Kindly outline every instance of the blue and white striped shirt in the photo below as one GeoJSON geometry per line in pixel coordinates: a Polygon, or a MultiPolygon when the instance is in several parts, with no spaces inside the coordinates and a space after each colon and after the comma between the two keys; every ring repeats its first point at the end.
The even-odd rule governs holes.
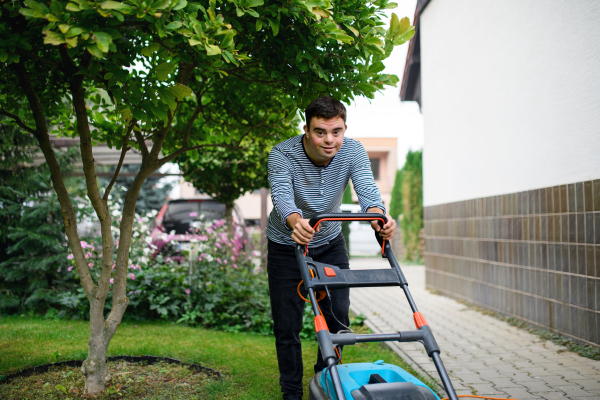
{"type": "MultiPolygon", "coordinates": [[[[308,158],[303,143],[304,134],[287,140],[275,146],[270,153],[268,160],[268,177],[271,187],[271,194],[274,207],[270,215],[267,230],[267,237],[274,242],[287,245],[296,245],[291,236],[292,230],[287,227],[286,220],[293,213],[299,213],[304,219],[309,219],[318,214],[339,212],[344,192],[351,178],[362,212],[375,206],[385,211],[379,191],[374,181],[367,153],[360,142],[345,136],[340,150],[326,167],[316,165],[308,158]]],[[[341,222],[325,221],[320,224],[321,228],[315,235],[309,245],[310,248],[323,245],[338,236],[341,231],[341,222]]]]}

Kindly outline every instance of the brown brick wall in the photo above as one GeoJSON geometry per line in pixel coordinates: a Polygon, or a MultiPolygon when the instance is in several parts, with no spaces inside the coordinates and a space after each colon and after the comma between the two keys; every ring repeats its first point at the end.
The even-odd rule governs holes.
{"type": "Polygon", "coordinates": [[[529,323],[551,329],[588,344],[600,344],[600,179],[591,181],[426,207],[424,211],[426,243],[425,259],[427,287],[525,321],[529,323]]]}

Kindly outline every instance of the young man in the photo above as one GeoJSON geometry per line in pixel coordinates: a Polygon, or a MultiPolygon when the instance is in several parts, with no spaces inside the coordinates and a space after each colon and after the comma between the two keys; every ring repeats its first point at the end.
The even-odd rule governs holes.
{"type": "MultiPolygon", "coordinates": [[[[321,223],[316,232],[309,224],[309,219],[318,214],[339,212],[343,194],[351,178],[363,212],[386,213],[379,192],[374,180],[367,154],[360,142],[344,137],[346,126],[346,109],[342,103],[332,97],[322,97],[311,102],[305,111],[305,134],[282,142],[272,149],[268,162],[268,176],[271,187],[274,208],[270,215],[267,231],[268,243],[268,255],[267,266],[281,388],[284,399],[302,399],[303,389],[302,383],[303,369],[300,338],[304,301],[297,295],[297,287],[302,279],[295,258],[295,244],[309,245],[308,254],[313,260],[349,269],[349,262],[340,222],[328,221],[321,223]]],[[[326,298],[319,303],[331,332],[335,333],[344,328],[337,320],[348,327],[349,289],[331,291],[332,301],[326,298]]],[[[372,226],[387,241],[395,234],[395,222],[391,217],[382,229],[373,221],[372,226]]],[[[316,374],[326,366],[319,351],[314,369],[316,374]]]]}

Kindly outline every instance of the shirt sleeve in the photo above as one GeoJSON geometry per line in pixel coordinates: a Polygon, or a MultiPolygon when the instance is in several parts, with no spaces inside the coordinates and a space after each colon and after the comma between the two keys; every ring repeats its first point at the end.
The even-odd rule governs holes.
{"type": "Polygon", "coordinates": [[[356,142],[356,147],[354,153],[354,157],[351,175],[352,184],[357,195],[359,203],[361,207],[361,212],[365,213],[369,208],[378,207],[386,214],[386,209],[383,204],[379,190],[374,180],[369,159],[366,151],[360,142],[356,142]]]}
{"type": "Polygon", "coordinates": [[[297,213],[301,216],[303,216],[302,212],[295,204],[292,179],[293,179],[293,169],[289,160],[279,149],[273,148],[270,153],[268,159],[268,178],[271,188],[271,194],[273,205],[280,217],[285,228],[291,231],[286,222],[288,217],[293,213],[297,213]]]}

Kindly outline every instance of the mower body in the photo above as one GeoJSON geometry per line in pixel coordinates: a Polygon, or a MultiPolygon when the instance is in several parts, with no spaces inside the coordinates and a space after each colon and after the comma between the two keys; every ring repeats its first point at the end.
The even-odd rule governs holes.
{"type": "MultiPolygon", "coordinates": [[[[398,366],[378,361],[374,363],[357,363],[338,365],[337,370],[340,377],[346,399],[365,400],[439,400],[438,396],[422,382],[398,366]],[[376,382],[373,378],[375,374],[381,382],[376,382]]],[[[309,400],[337,400],[331,376],[326,369],[319,373],[310,381],[309,390],[309,400]]]]}

